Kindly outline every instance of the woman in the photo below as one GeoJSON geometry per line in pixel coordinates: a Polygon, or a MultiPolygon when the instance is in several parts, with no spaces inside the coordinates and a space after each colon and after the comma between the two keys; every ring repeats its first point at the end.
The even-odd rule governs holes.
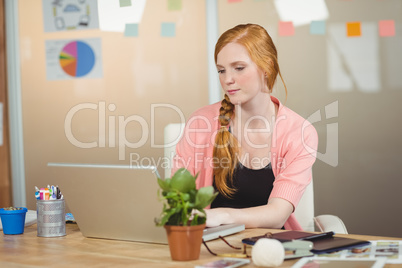
{"type": "Polygon", "coordinates": [[[283,228],[291,230],[302,230],[293,213],[312,176],[312,166],[315,161],[318,142],[317,134],[313,126],[304,119],[280,103],[271,93],[278,74],[283,82],[278,63],[276,49],[269,35],[263,27],[253,24],[235,26],[221,35],[215,47],[215,61],[220,80],[225,96],[221,102],[204,107],[196,111],[187,122],[183,137],[177,146],[173,170],[184,166],[194,174],[198,174],[197,187],[213,185],[219,194],[207,211],[207,226],[211,227],[222,224],[243,223],[248,228],[258,227],[273,228],[283,228]]]}

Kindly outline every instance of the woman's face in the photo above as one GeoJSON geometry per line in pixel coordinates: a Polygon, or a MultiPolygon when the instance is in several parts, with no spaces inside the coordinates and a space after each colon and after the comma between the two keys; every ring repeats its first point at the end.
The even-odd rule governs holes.
{"type": "Polygon", "coordinates": [[[251,101],[253,102],[260,94],[267,94],[263,92],[268,92],[264,74],[251,59],[245,47],[237,43],[229,43],[221,49],[217,56],[217,62],[216,64],[219,75],[220,82],[223,89],[230,99],[231,103],[235,104],[245,104],[251,101]]]}

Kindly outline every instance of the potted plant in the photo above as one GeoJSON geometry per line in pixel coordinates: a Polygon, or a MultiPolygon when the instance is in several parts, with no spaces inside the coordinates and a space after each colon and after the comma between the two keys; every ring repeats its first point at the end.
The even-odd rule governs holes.
{"type": "Polygon", "coordinates": [[[158,178],[158,183],[160,187],[159,195],[164,203],[161,216],[157,221],[157,225],[165,227],[167,234],[171,256],[173,260],[195,260],[199,258],[203,232],[206,224],[206,215],[204,208],[208,206],[213,201],[217,194],[212,186],[204,187],[196,190],[196,179],[198,175],[194,176],[185,168],[181,168],[170,178],[162,179],[158,178]]]}

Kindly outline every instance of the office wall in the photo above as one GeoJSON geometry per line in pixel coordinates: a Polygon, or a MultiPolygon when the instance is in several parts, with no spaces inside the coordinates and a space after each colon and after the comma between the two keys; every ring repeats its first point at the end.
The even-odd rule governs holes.
{"type": "MultiPolygon", "coordinates": [[[[168,11],[167,1],[147,0],[138,31],[138,37],[127,37],[121,32],[106,32],[98,29],[55,32],[44,32],[42,5],[41,0],[19,0],[21,71],[24,143],[27,205],[29,209],[35,209],[34,186],[43,187],[48,184],[52,184],[52,179],[46,172],[46,163],[51,162],[127,164],[136,164],[137,159],[143,159],[139,164],[150,165],[152,159],[163,161],[163,148],[153,148],[163,144],[163,128],[169,123],[180,122],[182,114],[185,118],[197,108],[208,103],[205,6],[204,1],[183,1],[181,11],[168,11]],[[66,80],[48,80],[46,70],[46,53],[45,41],[50,40],[79,40],[88,38],[101,38],[102,77],[98,78],[78,78],[66,80]],[[176,37],[161,37],[161,25],[164,22],[176,23],[176,37]],[[74,139],[83,143],[97,142],[95,148],[82,148],[73,144],[74,139]],[[136,143],[145,145],[135,148],[118,148],[123,142],[131,143],[131,147],[136,143]],[[65,126],[66,117],[71,119],[71,125],[65,126]],[[69,140],[68,128],[75,138],[69,140]],[[162,105],[152,109],[151,104],[162,105]],[[151,129],[155,135],[151,137],[151,129]]],[[[160,167],[159,174],[164,174],[160,167]]]]}
{"type": "MultiPolygon", "coordinates": [[[[397,236],[402,237],[401,194],[402,161],[398,151],[402,148],[400,123],[402,78],[400,74],[402,59],[401,0],[355,0],[351,1],[325,0],[329,15],[325,35],[311,35],[309,23],[296,27],[293,36],[280,36],[278,30],[279,16],[273,0],[245,0],[235,3],[218,0],[219,33],[239,23],[253,22],[263,25],[271,33],[279,53],[279,61],[288,91],[287,100],[280,82],[274,92],[289,107],[313,122],[319,134],[319,157],[314,167],[314,179],[316,214],[335,214],[343,219],[350,233],[397,236]],[[394,37],[379,37],[378,32],[378,20],[395,20],[396,33],[394,37]],[[362,22],[362,37],[346,38],[345,24],[350,21],[362,22]]],[[[109,146],[109,121],[116,120],[115,142],[118,142],[118,116],[138,115],[150,123],[152,103],[168,103],[179,107],[185,116],[208,102],[207,89],[207,65],[205,23],[205,1],[183,0],[183,11],[167,11],[167,1],[147,0],[138,38],[127,38],[123,34],[94,30],[48,33],[43,32],[42,8],[40,0],[20,0],[20,33],[25,159],[28,208],[34,209],[33,187],[51,183],[44,171],[47,162],[77,162],[130,164],[130,153],[136,153],[145,159],[158,158],[163,155],[161,148],[151,148],[150,133],[145,145],[137,149],[126,148],[123,160],[119,160],[119,148],[109,146]],[[102,38],[103,77],[95,79],[79,79],[50,81],[46,79],[45,40],[91,38],[102,38]],[[105,147],[86,149],[75,147],[66,137],[64,123],[68,112],[78,104],[92,103],[98,105],[96,110],[82,110],[74,116],[72,130],[76,138],[83,142],[99,141],[99,113],[105,102],[105,132],[105,147]],[[160,23],[166,21],[177,22],[176,38],[160,38],[160,23]],[[115,104],[115,111],[108,110],[110,104],[115,104]]],[[[162,144],[163,128],[168,122],[180,122],[177,112],[169,108],[160,108],[156,114],[155,143],[162,144]]],[[[140,125],[132,121],[125,129],[125,135],[130,142],[138,142],[142,136],[140,125]]]]}
{"type": "MultiPolygon", "coordinates": [[[[401,191],[402,158],[400,157],[402,129],[400,123],[402,92],[402,27],[401,20],[402,2],[398,0],[381,1],[371,0],[355,0],[351,1],[329,0],[325,1],[329,16],[326,21],[326,32],[322,35],[314,35],[310,33],[310,23],[295,27],[294,36],[280,36],[278,32],[280,18],[273,1],[262,1],[244,0],[240,3],[230,4],[225,1],[219,1],[219,28],[221,32],[237,24],[250,22],[262,24],[270,33],[278,49],[280,66],[288,91],[286,105],[314,123],[319,135],[319,156],[313,169],[316,215],[327,214],[335,214],[343,219],[350,233],[397,236],[402,238],[401,191]],[[394,20],[396,33],[391,37],[380,37],[378,24],[379,20],[394,20]],[[346,22],[361,22],[361,36],[347,38],[346,33],[346,22]]],[[[283,86],[279,82],[275,94],[285,101],[283,86]]],[[[294,14],[307,14],[313,7],[302,10],[298,7],[294,14]]],[[[294,7],[289,7],[289,11],[294,11],[294,7]]]]}

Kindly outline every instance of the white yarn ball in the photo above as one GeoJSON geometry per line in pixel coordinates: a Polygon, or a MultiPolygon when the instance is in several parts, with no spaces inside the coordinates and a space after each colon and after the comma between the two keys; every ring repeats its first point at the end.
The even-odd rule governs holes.
{"type": "Polygon", "coordinates": [[[260,266],[271,267],[275,267],[280,265],[284,262],[285,251],[282,243],[275,239],[261,238],[256,242],[252,248],[252,260],[255,265],[260,266]]]}

